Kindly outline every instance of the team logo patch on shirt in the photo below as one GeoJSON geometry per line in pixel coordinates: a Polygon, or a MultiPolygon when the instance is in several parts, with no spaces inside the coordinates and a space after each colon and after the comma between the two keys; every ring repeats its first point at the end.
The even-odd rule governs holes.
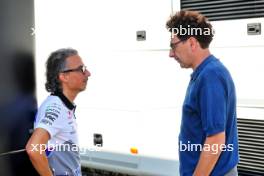
{"type": "Polygon", "coordinates": [[[61,109],[57,104],[53,104],[49,106],[46,109],[44,117],[41,121],[41,123],[43,123],[47,125],[51,125],[53,124],[55,120],[57,120],[60,114],[61,109]]]}

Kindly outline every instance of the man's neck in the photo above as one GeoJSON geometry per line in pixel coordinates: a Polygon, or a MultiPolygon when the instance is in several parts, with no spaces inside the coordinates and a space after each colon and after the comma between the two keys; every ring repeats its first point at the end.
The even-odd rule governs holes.
{"type": "Polygon", "coordinates": [[[73,104],[75,97],[76,99],[77,93],[65,90],[63,90],[63,92],[64,96],[66,96],[73,104]]]}
{"type": "Polygon", "coordinates": [[[208,56],[212,54],[210,53],[209,49],[204,49],[200,51],[199,51],[197,55],[196,54],[195,63],[193,65],[193,70],[195,70],[208,56]]]}

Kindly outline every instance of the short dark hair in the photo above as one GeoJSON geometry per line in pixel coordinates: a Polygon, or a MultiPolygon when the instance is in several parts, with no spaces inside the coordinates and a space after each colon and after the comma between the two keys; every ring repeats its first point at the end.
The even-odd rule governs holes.
{"type": "Polygon", "coordinates": [[[177,37],[182,41],[184,41],[191,37],[194,37],[200,44],[201,48],[206,49],[204,48],[208,48],[213,38],[214,34],[213,35],[214,32],[212,26],[209,22],[207,18],[198,12],[196,11],[189,11],[183,10],[178,12],[174,15],[170,17],[166,24],[167,29],[172,33],[174,28],[175,29],[179,30],[180,28],[191,29],[200,29],[201,31],[199,35],[196,31],[196,33],[191,33],[187,32],[186,34],[179,35],[181,34],[177,33],[177,37]],[[209,33],[205,35],[205,32],[210,30],[210,32],[209,33]]]}
{"type": "Polygon", "coordinates": [[[48,92],[53,92],[51,93],[57,92],[61,92],[62,90],[61,84],[58,77],[60,72],[64,70],[66,66],[66,59],[71,56],[78,55],[78,51],[74,49],[68,48],[64,48],[55,51],[50,54],[46,63],[46,80],[45,87],[48,92]]]}

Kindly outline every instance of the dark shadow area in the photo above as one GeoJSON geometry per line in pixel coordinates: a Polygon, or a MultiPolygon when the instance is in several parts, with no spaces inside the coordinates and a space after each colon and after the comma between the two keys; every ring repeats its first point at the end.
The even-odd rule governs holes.
{"type": "MultiPolygon", "coordinates": [[[[10,72],[10,80],[12,80],[15,87],[13,90],[13,94],[9,95],[8,101],[0,106],[1,120],[1,139],[5,140],[0,142],[5,145],[1,149],[1,153],[10,152],[19,150],[24,149],[33,129],[33,124],[35,116],[37,109],[37,105],[35,97],[35,88],[34,65],[34,59],[31,53],[17,53],[13,56],[9,57],[11,65],[14,68],[9,68],[10,72]]],[[[31,164],[29,159],[25,151],[13,154],[8,154],[0,156],[1,163],[3,163],[5,167],[0,167],[2,171],[2,168],[9,169],[5,175],[37,175],[31,164]]]]}
{"type": "Polygon", "coordinates": [[[33,176],[38,175],[32,165],[25,151],[23,152],[12,154],[6,152],[9,152],[24,149],[27,142],[31,134],[30,133],[33,128],[33,124],[37,107],[35,95],[35,81],[34,58],[34,36],[31,35],[31,27],[34,27],[34,0],[1,0],[0,13],[0,21],[1,25],[0,32],[0,175],[6,176],[27,175],[33,176]]]}

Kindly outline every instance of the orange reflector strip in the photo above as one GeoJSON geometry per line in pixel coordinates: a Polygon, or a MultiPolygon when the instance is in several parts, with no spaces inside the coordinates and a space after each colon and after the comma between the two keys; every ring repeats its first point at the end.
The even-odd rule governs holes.
{"type": "Polygon", "coordinates": [[[130,150],[131,153],[134,154],[138,154],[138,149],[134,147],[131,147],[130,150]]]}

